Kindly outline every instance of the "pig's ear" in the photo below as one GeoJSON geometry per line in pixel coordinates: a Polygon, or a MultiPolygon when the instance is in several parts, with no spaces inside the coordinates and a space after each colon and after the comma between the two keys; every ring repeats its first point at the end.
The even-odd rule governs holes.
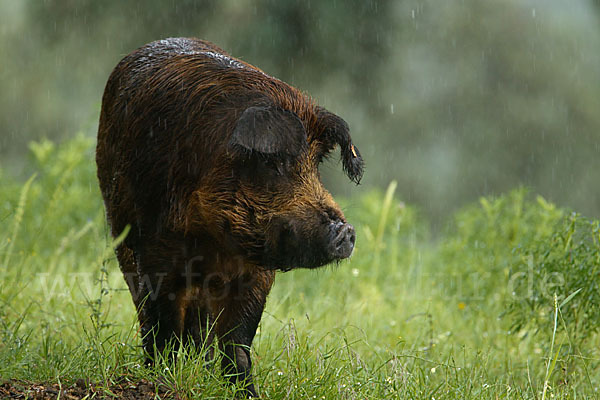
{"type": "Polygon", "coordinates": [[[343,169],[351,180],[358,184],[363,176],[364,162],[357,147],[353,145],[349,130],[348,124],[340,117],[318,106],[317,112],[319,123],[323,130],[323,135],[322,139],[328,150],[332,149],[336,144],[340,146],[343,169]]]}
{"type": "Polygon", "coordinates": [[[286,155],[295,157],[307,148],[307,136],[303,124],[295,113],[273,106],[254,106],[246,109],[239,118],[230,140],[229,145],[235,150],[252,153],[256,152],[268,155],[286,155]]]}

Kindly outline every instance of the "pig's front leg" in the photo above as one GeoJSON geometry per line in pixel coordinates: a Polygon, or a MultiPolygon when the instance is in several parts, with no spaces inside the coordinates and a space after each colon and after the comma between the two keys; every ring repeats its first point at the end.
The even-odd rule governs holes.
{"type": "Polygon", "coordinates": [[[216,331],[224,357],[222,363],[222,371],[232,383],[244,383],[248,397],[257,397],[257,392],[252,382],[250,348],[263,312],[267,296],[274,281],[274,271],[258,270],[237,278],[224,285],[222,299],[214,299],[212,306],[212,312],[216,319],[216,331]]]}

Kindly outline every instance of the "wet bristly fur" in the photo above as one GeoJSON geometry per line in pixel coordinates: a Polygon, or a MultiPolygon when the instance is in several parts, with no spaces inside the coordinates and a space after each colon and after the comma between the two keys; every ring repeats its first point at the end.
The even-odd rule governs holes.
{"type": "Polygon", "coordinates": [[[227,345],[232,343],[250,346],[276,271],[302,267],[314,268],[335,260],[325,255],[321,241],[323,227],[330,221],[346,222],[342,212],[320,181],[318,165],[335,146],[340,146],[343,169],[358,184],[363,172],[362,158],[350,138],[348,126],[341,118],[318,106],[302,92],[248,64],[232,57],[211,43],[196,39],[173,38],[151,43],[129,54],[113,70],[104,92],[98,135],[97,154],[98,176],[113,236],[118,236],[129,224],[131,232],[117,250],[117,257],[139,312],[146,349],[151,355],[154,343],[160,349],[172,337],[191,338],[200,342],[207,323],[215,323],[215,334],[232,360],[223,364],[226,370],[240,373],[232,380],[247,379],[251,395],[255,391],[249,382],[250,360],[247,348],[227,345]]]}

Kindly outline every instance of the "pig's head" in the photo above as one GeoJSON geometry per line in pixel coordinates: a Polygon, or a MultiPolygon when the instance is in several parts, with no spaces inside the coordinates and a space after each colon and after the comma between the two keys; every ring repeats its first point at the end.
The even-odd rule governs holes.
{"type": "Polygon", "coordinates": [[[321,108],[316,108],[316,120],[308,128],[295,113],[272,105],[248,107],[239,117],[228,144],[236,187],[233,197],[223,212],[229,232],[250,260],[270,269],[314,268],[349,257],[353,252],[355,240],[355,228],[348,223],[339,207],[321,183],[318,166],[336,145],[340,147],[343,167],[349,178],[358,184],[363,173],[363,161],[358,150],[352,143],[347,123],[339,117],[321,108]]]}

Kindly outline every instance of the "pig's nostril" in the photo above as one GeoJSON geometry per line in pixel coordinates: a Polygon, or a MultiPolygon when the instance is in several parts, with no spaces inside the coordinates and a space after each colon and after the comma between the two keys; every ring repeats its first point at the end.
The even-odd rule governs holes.
{"type": "Polygon", "coordinates": [[[348,239],[354,246],[355,242],[356,236],[354,228],[351,226],[350,225],[351,229],[348,234],[348,239]]]}

